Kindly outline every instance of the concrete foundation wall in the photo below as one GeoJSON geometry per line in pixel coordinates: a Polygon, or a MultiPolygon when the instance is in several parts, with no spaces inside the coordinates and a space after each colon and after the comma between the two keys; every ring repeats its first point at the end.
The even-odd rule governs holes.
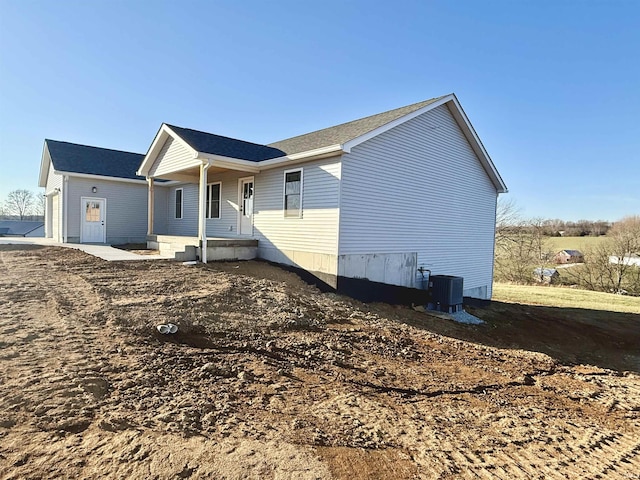
{"type": "Polygon", "coordinates": [[[280,250],[273,248],[262,248],[258,247],[258,257],[265,260],[302,269],[308,272],[333,288],[337,288],[337,256],[331,254],[293,250],[280,250]]]}
{"type": "Polygon", "coordinates": [[[406,253],[383,253],[342,255],[338,256],[338,276],[343,277],[361,279],[377,282],[406,287],[416,287],[416,272],[418,267],[417,260],[418,255],[416,251],[406,253]]]}

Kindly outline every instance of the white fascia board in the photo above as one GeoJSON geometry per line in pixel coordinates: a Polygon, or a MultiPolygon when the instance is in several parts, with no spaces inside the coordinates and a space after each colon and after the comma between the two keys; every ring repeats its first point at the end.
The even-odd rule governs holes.
{"type": "Polygon", "coordinates": [[[46,141],[44,143],[41,161],[38,186],[46,188],[49,170],[51,167],[51,160],[46,141]]]}
{"type": "Polygon", "coordinates": [[[191,151],[194,158],[197,158],[198,152],[194,149],[164,123],[163,123],[155,137],[136,174],[142,176],[146,177],[168,137],[170,136],[190,151],[191,151]]]}
{"type": "Polygon", "coordinates": [[[281,157],[255,162],[234,158],[200,152],[197,158],[208,163],[212,166],[254,173],[258,173],[263,169],[275,168],[279,166],[300,163],[305,161],[334,155],[339,152],[342,153],[342,145],[337,144],[329,146],[281,157]]]}
{"type": "Polygon", "coordinates": [[[197,159],[206,163],[210,166],[225,168],[234,170],[245,171],[253,173],[259,173],[260,169],[258,165],[261,162],[256,162],[240,159],[213,154],[198,152],[197,159]]]}
{"type": "Polygon", "coordinates": [[[269,169],[278,167],[284,165],[289,165],[299,163],[310,160],[333,156],[343,152],[343,146],[339,144],[329,146],[320,148],[299,153],[258,162],[261,169],[269,169]]]}
{"type": "Polygon", "coordinates": [[[356,146],[391,129],[408,121],[422,114],[448,102],[455,98],[454,94],[449,94],[436,101],[417,110],[401,117],[377,128],[360,136],[348,141],[343,146],[344,153],[350,153],[351,149],[356,146]]]}
{"type": "Polygon", "coordinates": [[[489,155],[477,134],[474,128],[455,95],[452,95],[450,106],[456,107],[454,109],[450,108],[454,117],[462,129],[472,148],[480,160],[483,166],[491,178],[498,193],[508,193],[507,187],[492,161],[489,155]]]}
{"type": "Polygon", "coordinates": [[[142,184],[146,185],[148,181],[140,179],[128,179],[124,178],[107,176],[90,174],[86,174],[73,172],[61,171],[54,170],[54,173],[57,174],[70,177],[85,178],[100,180],[120,182],[129,183],[142,184]]]}

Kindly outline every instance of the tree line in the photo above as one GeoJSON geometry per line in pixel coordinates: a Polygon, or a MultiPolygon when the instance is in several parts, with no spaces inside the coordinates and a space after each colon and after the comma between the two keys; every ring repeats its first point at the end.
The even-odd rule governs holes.
{"type": "Polygon", "coordinates": [[[45,198],[42,194],[38,194],[26,189],[17,189],[8,193],[7,197],[0,204],[0,217],[10,217],[17,218],[22,221],[34,216],[43,216],[45,211],[45,198]]]}
{"type": "MultiPolygon", "coordinates": [[[[640,295],[640,266],[635,263],[640,255],[640,215],[633,215],[612,223],[583,221],[579,227],[580,235],[587,231],[596,231],[599,223],[606,224],[606,231],[597,235],[604,237],[592,246],[584,250],[584,263],[559,270],[559,283],[576,286],[597,291],[640,295]]],[[[556,235],[558,231],[555,227],[568,225],[572,222],[561,223],[555,220],[535,219],[522,218],[514,202],[502,201],[498,204],[495,245],[495,280],[526,284],[539,282],[554,265],[554,256],[556,252],[551,248],[550,237],[556,235]]]]}

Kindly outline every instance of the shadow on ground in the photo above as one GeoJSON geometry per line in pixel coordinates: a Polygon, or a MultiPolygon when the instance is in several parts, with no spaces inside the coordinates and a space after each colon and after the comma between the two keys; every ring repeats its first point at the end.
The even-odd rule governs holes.
{"type": "MultiPolygon", "coordinates": [[[[585,309],[538,306],[493,301],[485,308],[464,307],[468,312],[484,320],[487,324],[478,326],[456,324],[452,321],[437,319],[402,306],[405,314],[397,318],[405,323],[450,337],[494,347],[520,349],[544,353],[564,364],[591,364],[602,368],[640,373],[640,314],[611,312],[585,309]]],[[[382,309],[394,309],[397,313],[398,308],[389,306],[382,309]]]]}

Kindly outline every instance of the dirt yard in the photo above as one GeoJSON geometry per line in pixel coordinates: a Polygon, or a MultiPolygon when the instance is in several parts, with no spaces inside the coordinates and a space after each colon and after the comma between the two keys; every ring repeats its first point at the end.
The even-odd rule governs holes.
{"type": "Polygon", "coordinates": [[[71,249],[1,245],[0,256],[0,479],[73,478],[350,479],[513,478],[640,478],[640,314],[602,314],[601,319],[583,311],[501,304],[472,312],[488,321],[484,326],[460,325],[403,307],[364,304],[308,286],[292,274],[258,261],[190,266],[163,261],[108,263],[71,249]],[[171,321],[180,327],[175,335],[160,336],[154,326],[171,321]]]}

